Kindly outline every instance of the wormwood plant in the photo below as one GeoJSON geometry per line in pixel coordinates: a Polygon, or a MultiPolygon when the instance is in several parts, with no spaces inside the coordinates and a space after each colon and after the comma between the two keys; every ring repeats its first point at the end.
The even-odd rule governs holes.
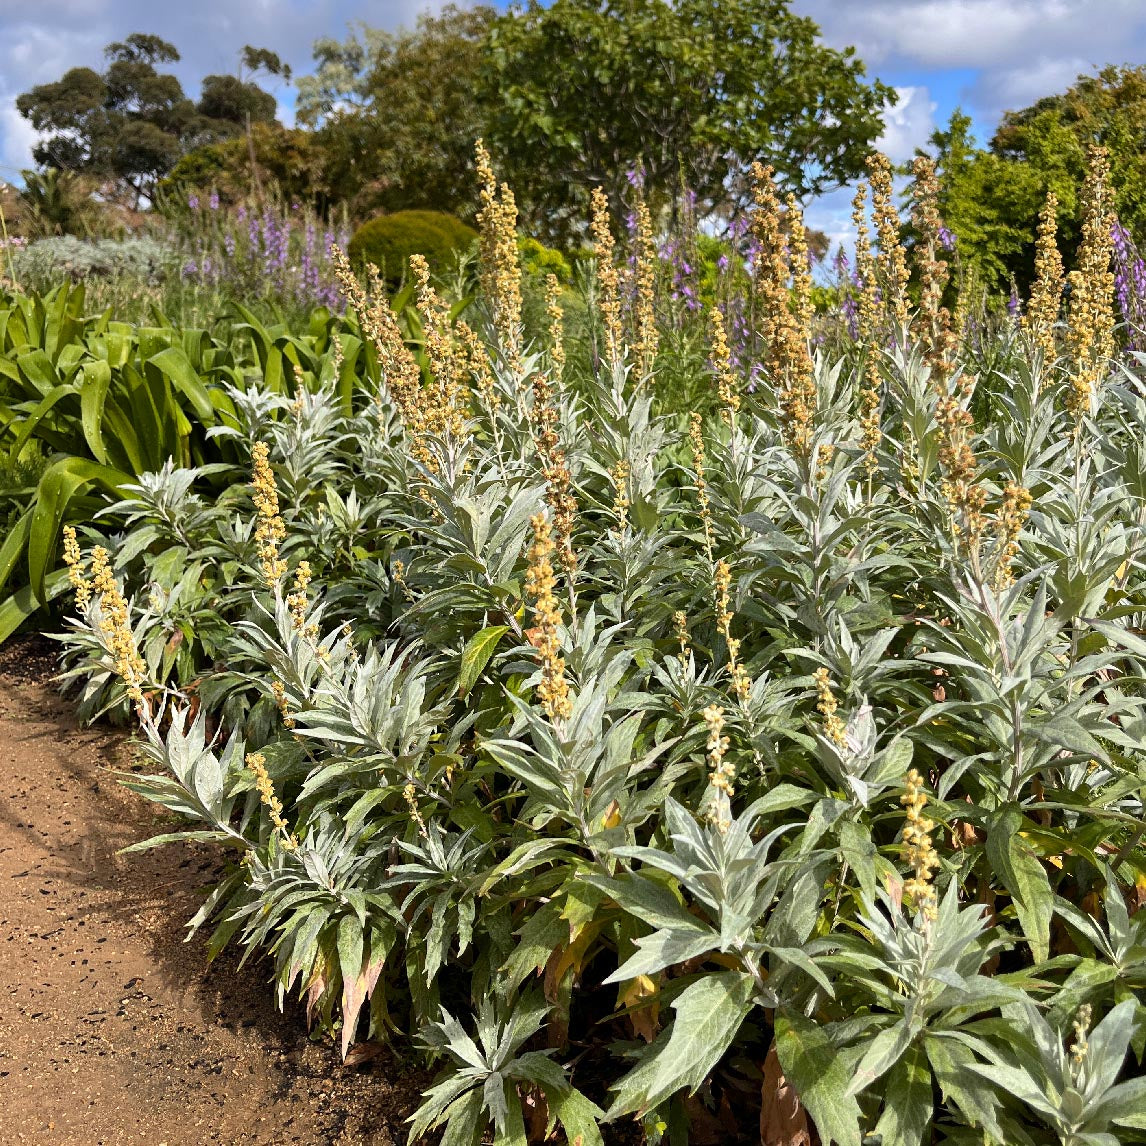
{"type": "Polygon", "coordinates": [[[655,412],[658,346],[639,260],[630,286],[603,202],[595,204],[597,368],[582,375],[567,370],[558,295],[550,294],[548,336],[523,338],[513,196],[485,175],[482,302],[461,321],[414,264],[423,339],[416,359],[382,291],[344,282],[371,350],[371,390],[346,404],[325,367],[291,396],[234,385],[223,427],[250,467],[214,502],[194,493],[195,470],[170,465],[141,479],[114,512],[115,538],[68,533],[66,554],[79,608],[66,643],[68,667],[93,707],[125,700],[137,710],[152,771],[129,786],[196,824],[138,847],[184,838],[216,841],[235,861],[191,924],[269,960],[279,998],[297,990],[312,1022],[341,1041],[415,1039],[443,1068],[411,1126],[452,1143],[521,1143],[555,1133],[589,1146],[609,1123],[636,1119],[649,1141],[687,1142],[691,1128],[769,1142],[1111,1144],[1146,1138],[1146,973],[1144,824],[1146,713],[1146,396],[1135,361],[1110,362],[1100,241],[1108,207],[1096,158],[1085,277],[1073,283],[1066,354],[1044,325],[1019,333],[1021,371],[978,401],[943,294],[946,279],[928,170],[917,171],[915,252],[923,302],[911,308],[887,164],[871,164],[877,245],[861,251],[857,338],[836,361],[810,351],[807,255],[794,205],[785,242],[768,170],[758,170],[754,282],[767,385],[740,393],[715,322],[711,380],[719,417],[683,423],[655,412]],[[196,677],[169,672],[173,648],[208,635],[212,656],[196,677]]]}

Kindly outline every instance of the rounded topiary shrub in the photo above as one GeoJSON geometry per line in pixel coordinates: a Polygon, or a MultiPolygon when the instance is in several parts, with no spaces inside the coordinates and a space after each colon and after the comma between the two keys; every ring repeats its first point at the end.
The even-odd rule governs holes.
{"type": "Polygon", "coordinates": [[[381,216],[367,222],[356,231],[349,244],[348,255],[353,266],[361,267],[369,263],[375,264],[388,282],[392,284],[399,282],[407,271],[411,254],[422,254],[433,272],[438,273],[448,269],[456,256],[466,252],[477,238],[477,232],[449,213],[421,210],[408,210],[381,216]]]}

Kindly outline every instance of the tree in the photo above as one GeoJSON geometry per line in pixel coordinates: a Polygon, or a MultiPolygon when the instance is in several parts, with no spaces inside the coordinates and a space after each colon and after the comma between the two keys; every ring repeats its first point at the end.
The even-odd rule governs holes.
{"type": "Polygon", "coordinates": [[[277,106],[275,97],[252,82],[245,82],[233,75],[224,74],[207,76],[203,80],[198,108],[199,114],[213,121],[225,121],[243,128],[247,121],[267,123],[275,122],[277,106]]]}
{"type": "Polygon", "coordinates": [[[969,133],[970,119],[957,110],[947,128],[932,135],[941,178],[941,209],[948,227],[956,234],[961,260],[975,269],[979,281],[995,294],[1008,291],[1013,278],[1024,291],[1031,281],[1038,216],[1048,190],[1054,190],[1058,200],[1059,243],[1069,268],[1081,229],[1079,193],[1086,175],[1086,150],[1093,142],[1105,146],[1110,153],[1111,179],[1118,216],[1138,243],[1146,242],[1146,67],[1109,67],[1092,76],[1081,76],[1067,91],[1042,98],[1026,108],[1005,113],[986,150],[976,147],[969,133]]]}
{"type": "Polygon", "coordinates": [[[492,8],[445,6],[438,15],[421,14],[415,28],[389,33],[362,26],[344,41],[320,40],[315,44],[316,72],[298,81],[298,121],[317,128],[317,142],[326,159],[326,181],[333,195],[352,201],[357,212],[418,208],[472,215],[474,195],[471,171],[474,144],[485,128],[484,112],[476,95],[485,39],[496,14],[492,8]]]}
{"type": "Polygon", "coordinates": [[[1013,279],[1025,289],[1033,277],[1033,257],[1035,230],[1047,187],[1046,178],[1030,165],[977,149],[970,134],[971,118],[957,108],[946,129],[936,130],[929,140],[935,150],[940,184],[939,210],[946,226],[954,235],[961,264],[973,273],[976,282],[994,295],[1008,292],[1013,279]]]}
{"type": "Polygon", "coordinates": [[[249,136],[237,136],[196,148],[180,158],[171,171],[159,184],[158,193],[161,200],[172,198],[184,204],[191,193],[215,191],[224,203],[234,204],[247,199],[254,188],[273,186],[286,202],[306,202],[325,215],[333,204],[324,180],[325,157],[315,143],[315,133],[297,128],[287,128],[276,122],[255,122],[249,136]]]}
{"type": "MultiPolygon", "coordinates": [[[[105,48],[107,67],[102,74],[88,67],[72,68],[58,81],[36,87],[17,97],[17,109],[43,137],[32,152],[40,167],[93,176],[98,180],[127,187],[136,203],[152,197],[157,183],[188,149],[237,134],[248,120],[274,121],[275,99],[253,83],[231,76],[207,76],[198,105],[187,97],[176,75],[158,70],[161,65],[179,61],[176,47],[156,36],[136,33],[105,48]]],[[[259,67],[282,66],[275,54],[249,47],[244,49],[244,63],[259,67]]]]}
{"type": "Polygon", "coordinates": [[[512,9],[492,27],[482,88],[492,108],[491,136],[509,177],[537,229],[568,235],[580,226],[592,186],[601,185],[618,211],[624,199],[626,169],[640,162],[649,196],[673,203],[682,184],[697,196],[701,215],[726,217],[743,206],[749,194],[747,171],[754,160],[772,164],[782,185],[802,198],[835,188],[863,171],[863,160],[882,129],[881,112],[896,99],[894,90],[877,81],[866,84],[864,67],[850,48],[840,52],[822,45],[815,22],[792,14],[789,0],[555,0],[548,8],[532,0],[526,9],[512,9]]]}
{"type": "Polygon", "coordinates": [[[1077,192],[1085,179],[1087,149],[1092,143],[1104,146],[1109,152],[1115,206],[1121,221],[1138,241],[1146,240],[1146,66],[1128,67],[1110,66],[1091,76],[1083,75],[1066,92],[1041,99],[1026,109],[1005,114],[991,142],[991,151],[1003,158],[1030,165],[1040,171],[1060,195],[1064,212],[1073,226],[1078,224],[1077,192]]]}

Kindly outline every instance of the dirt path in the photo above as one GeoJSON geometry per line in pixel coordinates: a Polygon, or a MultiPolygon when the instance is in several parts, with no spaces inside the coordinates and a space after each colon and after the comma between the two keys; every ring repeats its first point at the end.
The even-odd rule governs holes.
{"type": "Polygon", "coordinates": [[[45,678],[51,672],[50,650],[34,643],[8,647],[0,658],[0,1143],[68,1143],[89,1146],[145,1142],[152,1146],[216,1143],[370,1144],[384,1146],[405,1141],[404,1121],[416,1103],[421,1079],[401,1078],[399,1064],[384,1056],[359,1072],[343,1067],[331,1046],[310,1044],[297,1013],[277,1014],[264,967],[237,968],[226,954],[208,970],[201,939],[184,944],[182,924],[195,912],[216,863],[211,851],[172,847],[120,858],[115,851],[163,828],[149,805],[119,787],[111,770],[129,762],[123,739],[107,731],[79,729],[45,678]]]}

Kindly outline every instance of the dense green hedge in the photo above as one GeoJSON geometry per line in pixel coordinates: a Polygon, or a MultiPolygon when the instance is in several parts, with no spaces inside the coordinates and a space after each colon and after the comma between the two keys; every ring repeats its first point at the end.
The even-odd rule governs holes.
{"type": "Polygon", "coordinates": [[[468,250],[477,238],[476,232],[454,216],[443,212],[411,210],[378,217],[361,226],[351,240],[348,253],[352,263],[358,267],[373,262],[391,284],[402,279],[411,255],[420,254],[426,258],[432,271],[440,272],[448,268],[456,257],[468,250]]]}

